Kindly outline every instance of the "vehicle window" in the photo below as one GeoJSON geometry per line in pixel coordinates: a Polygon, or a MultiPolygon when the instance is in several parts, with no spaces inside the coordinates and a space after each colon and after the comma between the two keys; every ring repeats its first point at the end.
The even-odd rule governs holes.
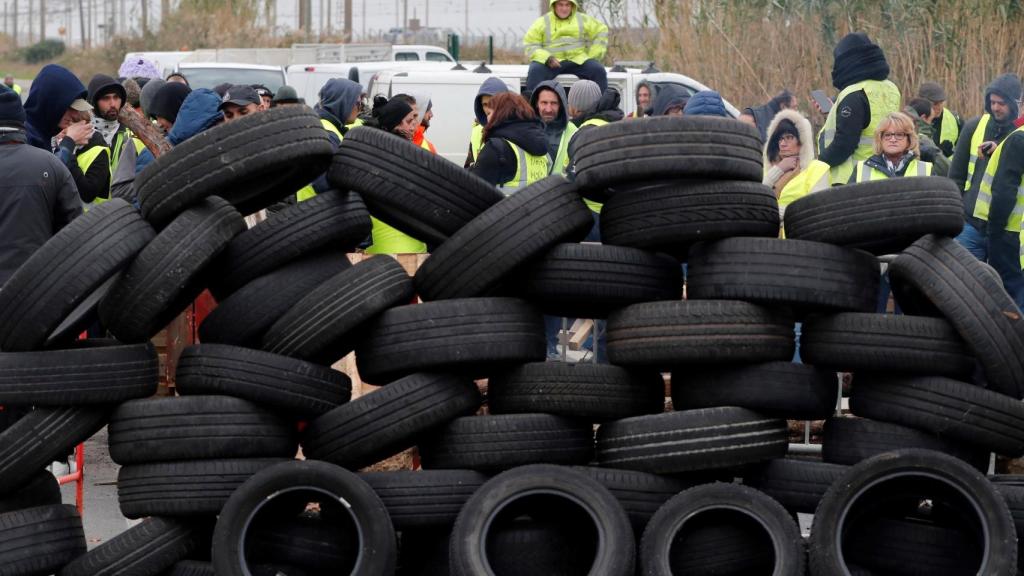
{"type": "Polygon", "coordinates": [[[414,52],[396,52],[395,55],[395,61],[416,61],[420,60],[419,55],[414,52]]]}
{"type": "Polygon", "coordinates": [[[673,85],[682,88],[691,96],[697,92],[694,88],[679,83],[673,82],[652,82],[651,84],[654,86],[656,91],[660,91],[663,86],[669,85],[673,85]]]}
{"type": "Polygon", "coordinates": [[[211,89],[218,85],[226,82],[237,85],[246,85],[261,84],[265,86],[272,92],[276,92],[285,82],[283,71],[273,70],[259,70],[228,68],[180,68],[181,73],[185,75],[193,89],[200,88],[207,88],[211,89]]]}
{"type": "Polygon", "coordinates": [[[436,62],[451,62],[452,60],[446,54],[438,52],[426,52],[426,60],[436,62]]]}

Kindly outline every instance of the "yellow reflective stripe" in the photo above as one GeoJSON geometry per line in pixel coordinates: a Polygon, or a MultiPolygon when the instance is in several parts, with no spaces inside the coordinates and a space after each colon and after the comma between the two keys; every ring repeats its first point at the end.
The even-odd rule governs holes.
{"type": "Polygon", "coordinates": [[[858,182],[867,182],[872,180],[871,176],[872,168],[867,164],[863,162],[859,162],[858,164],[860,167],[860,174],[858,182]]]}
{"type": "Polygon", "coordinates": [[[472,162],[475,163],[483,146],[483,131],[484,127],[478,123],[474,123],[471,132],[471,150],[472,162]]]}
{"type": "Polygon", "coordinates": [[[324,129],[331,133],[335,134],[341,141],[343,138],[343,136],[338,128],[333,125],[329,120],[321,118],[320,120],[322,125],[324,129]]]}
{"type": "Polygon", "coordinates": [[[915,160],[917,171],[917,176],[927,176],[930,171],[930,164],[925,162],[919,162],[915,160]]]}
{"type": "Polygon", "coordinates": [[[971,139],[971,154],[967,169],[967,176],[964,186],[964,192],[968,192],[972,184],[978,158],[976,152],[984,140],[984,133],[991,118],[989,114],[984,114],[979,121],[971,139]]]}
{"type": "Polygon", "coordinates": [[[507,190],[506,196],[519,189],[525,187],[546,177],[551,172],[551,162],[547,154],[534,156],[528,153],[516,144],[508,140],[505,140],[516,156],[517,164],[517,171],[511,180],[498,186],[502,191],[507,190]]]}
{"type": "Polygon", "coordinates": [[[552,42],[551,17],[551,12],[545,15],[545,40],[544,44],[548,45],[552,42]]]}

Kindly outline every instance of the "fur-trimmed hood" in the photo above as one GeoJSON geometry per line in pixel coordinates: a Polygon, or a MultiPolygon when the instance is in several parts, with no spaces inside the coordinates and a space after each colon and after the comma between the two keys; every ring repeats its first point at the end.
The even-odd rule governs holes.
{"type": "Polygon", "coordinates": [[[768,138],[763,147],[763,164],[766,168],[771,165],[768,156],[768,145],[774,138],[779,125],[782,120],[790,120],[796,127],[801,142],[800,163],[801,170],[806,168],[815,158],[813,129],[810,121],[799,112],[791,109],[783,109],[771,120],[767,132],[768,138]]]}

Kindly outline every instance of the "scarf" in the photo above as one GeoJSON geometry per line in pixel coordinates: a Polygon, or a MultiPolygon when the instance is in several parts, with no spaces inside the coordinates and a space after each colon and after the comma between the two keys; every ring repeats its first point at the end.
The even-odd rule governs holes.
{"type": "Polygon", "coordinates": [[[120,125],[117,120],[109,121],[95,115],[92,119],[92,124],[95,130],[101,134],[108,146],[112,146],[114,137],[119,129],[120,125]]]}

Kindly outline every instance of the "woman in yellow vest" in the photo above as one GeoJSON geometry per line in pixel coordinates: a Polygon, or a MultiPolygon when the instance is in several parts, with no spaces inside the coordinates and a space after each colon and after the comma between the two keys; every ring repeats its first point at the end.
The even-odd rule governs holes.
{"type": "Polygon", "coordinates": [[[91,116],[88,111],[68,110],[58,125],[61,130],[54,139],[54,149],[71,173],[83,204],[88,205],[104,201],[110,198],[110,151],[101,133],[95,130],[91,122],[91,116]]]}
{"type": "Polygon", "coordinates": [[[542,123],[525,98],[518,94],[508,92],[495,95],[491,101],[493,111],[483,131],[483,144],[476,162],[470,168],[471,172],[498,187],[507,195],[546,177],[550,170],[550,159],[547,153],[547,137],[542,123]]]}
{"type": "Polygon", "coordinates": [[[914,122],[911,118],[899,111],[888,115],[880,122],[874,136],[874,143],[873,147],[875,154],[866,160],[858,161],[850,178],[849,183],[866,182],[906,176],[931,176],[932,163],[920,160],[920,145],[914,122]]]}

